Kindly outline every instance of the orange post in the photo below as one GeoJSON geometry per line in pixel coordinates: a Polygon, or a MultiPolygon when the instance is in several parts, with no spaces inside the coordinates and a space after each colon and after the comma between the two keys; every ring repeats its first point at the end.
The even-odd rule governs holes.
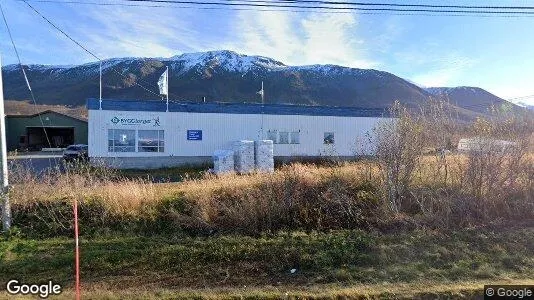
{"type": "Polygon", "coordinates": [[[74,222],[75,244],[75,295],[75,299],[78,300],[80,299],[80,279],[79,274],[80,276],[79,267],[79,239],[78,234],[79,236],[78,227],[78,215],[77,200],[75,197],[73,206],[74,212],[74,222]]]}

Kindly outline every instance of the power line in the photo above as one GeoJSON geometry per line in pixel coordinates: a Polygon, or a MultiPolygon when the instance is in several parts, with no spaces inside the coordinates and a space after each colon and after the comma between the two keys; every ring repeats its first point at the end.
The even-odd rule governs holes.
{"type": "MultiPolygon", "coordinates": [[[[86,52],[95,58],[100,61],[102,61],[102,59],[82,45],[77,41],[60,28],[45,16],[42,14],[30,4],[26,1],[22,0],[25,4],[29,6],[34,12],[40,16],[48,23],[65,36],[70,40],[80,47],[86,52]]],[[[159,94],[154,92],[140,84],[136,80],[134,83],[146,91],[159,97],[159,94]]],[[[117,71],[114,67],[110,66],[111,70],[118,74],[124,78],[128,77],[121,72],[117,71]]]]}
{"type": "MultiPolygon", "coordinates": [[[[310,0],[276,0],[274,1],[269,1],[269,2],[290,3],[312,3],[321,4],[338,5],[361,6],[374,6],[397,7],[413,7],[436,8],[447,8],[470,9],[505,9],[522,10],[526,9],[530,10],[534,10],[534,6],[482,6],[460,5],[444,5],[422,4],[409,4],[387,3],[379,3],[357,2],[340,2],[332,1],[310,0]]],[[[264,0],[225,0],[228,2],[268,2],[264,0]]]]}
{"type": "MultiPolygon", "coordinates": [[[[342,2],[318,0],[275,0],[271,1],[263,0],[227,0],[223,2],[190,1],[184,0],[180,1],[151,1],[154,2],[192,4],[216,5],[227,6],[252,5],[259,6],[282,7],[322,8],[327,9],[353,9],[352,6],[375,7],[399,7],[407,11],[412,11],[411,8],[434,8],[440,10],[431,10],[433,11],[440,12],[444,9],[461,9],[476,10],[473,12],[478,12],[482,9],[489,10],[501,10],[505,9],[514,10],[534,10],[534,6],[483,6],[461,5],[444,5],[422,4],[409,4],[387,3],[346,2],[342,2]],[[303,3],[310,3],[330,6],[322,6],[308,7],[299,5],[303,3]],[[334,7],[337,6],[345,6],[343,7],[334,7]]],[[[145,0],[126,0],[124,1],[140,2],[147,1],[145,0]]],[[[378,8],[378,10],[382,10],[384,8],[378,8]]]]}
{"type": "MultiPolygon", "coordinates": [[[[534,11],[459,11],[455,13],[442,10],[404,10],[376,9],[352,8],[334,8],[338,10],[333,10],[328,7],[317,7],[311,8],[293,5],[287,6],[273,6],[276,8],[266,9],[256,8],[238,7],[238,3],[230,7],[226,6],[208,6],[211,5],[220,5],[220,3],[201,3],[195,2],[188,5],[176,5],[184,3],[179,1],[163,1],[141,0],[122,0],[126,2],[147,3],[161,3],[159,4],[137,4],[114,2],[92,2],[72,0],[63,1],[59,0],[14,0],[16,1],[61,4],[73,4],[103,6],[143,7],[152,8],[173,8],[188,9],[211,10],[247,11],[266,12],[307,12],[333,14],[349,14],[355,11],[362,15],[388,15],[411,16],[432,16],[455,17],[476,17],[493,18],[497,17],[506,18],[513,18],[534,17],[534,11]],[[283,9],[285,8],[299,8],[297,9],[283,9]]],[[[242,3],[248,6],[252,4],[242,3]]]]}
{"type": "MultiPolygon", "coordinates": [[[[321,9],[346,10],[371,11],[415,12],[453,13],[490,13],[507,14],[505,13],[515,14],[534,13],[534,6],[524,6],[520,7],[510,6],[476,6],[428,5],[406,4],[361,3],[351,3],[320,1],[300,1],[296,0],[282,1],[246,0],[229,0],[225,2],[189,1],[190,0],[122,0],[126,2],[144,2],[174,4],[205,5],[222,6],[268,7],[285,8],[321,9]],[[299,3],[313,3],[342,5],[345,7],[333,6],[307,6],[299,5],[299,3]],[[383,6],[384,8],[347,7],[347,5],[352,6],[356,5],[377,6],[383,6]],[[446,10],[443,8],[455,8],[464,10],[446,10]],[[410,7],[421,7],[426,9],[414,9],[410,7]],[[501,9],[510,9],[511,11],[504,11],[501,9]],[[401,8],[390,8],[392,7],[403,7],[401,8]],[[428,9],[429,8],[440,8],[438,9],[428,9]],[[500,9],[496,12],[495,9],[500,9]]],[[[48,1],[45,0],[36,2],[79,3],[97,3],[99,2],[66,1],[48,1]]],[[[27,0],[18,0],[25,2],[27,0]]]]}
{"type": "MultiPolygon", "coordinates": [[[[4,23],[8,32],[9,37],[17,58],[19,65],[21,69],[33,102],[34,106],[38,106],[32,89],[26,73],[22,64],[19,53],[13,38],[9,25],[5,16],[1,1],[0,2],[0,9],[4,23]]],[[[48,134],[41,116],[41,114],[38,114],[39,119],[45,135],[45,137],[49,147],[52,148],[50,140],[48,134]]]]}
{"type": "Polygon", "coordinates": [[[257,3],[252,3],[242,0],[238,3],[234,2],[216,2],[200,1],[178,0],[122,0],[126,2],[133,2],[142,3],[146,2],[153,3],[181,4],[198,5],[226,6],[247,7],[263,7],[310,9],[336,10],[361,11],[409,12],[442,13],[454,13],[477,14],[534,14],[533,8],[523,8],[518,11],[514,10],[508,11],[504,11],[500,10],[498,11],[490,9],[484,10],[473,10],[465,9],[461,10],[455,9],[456,10],[448,9],[437,9],[439,10],[424,8],[419,8],[415,9],[411,8],[393,8],[389,7],[383,8],[344,7],[332,6],[321,6],[282,4],[279,2],[273,3],[269,2],[257,3]]]}

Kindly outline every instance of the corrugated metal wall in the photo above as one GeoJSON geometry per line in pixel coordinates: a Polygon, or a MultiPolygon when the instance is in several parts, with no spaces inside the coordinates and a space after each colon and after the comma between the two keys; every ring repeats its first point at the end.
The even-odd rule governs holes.
{"type": "Polygon", "coordinates": [[[41,119],[37,116],[6,116],[7,148],[9,151],[17,149],[19,146],[19,139],[21,135],[26,135],[26,127],[40,127],[44,124],[45,127],[74,127],[74,143],[79,144],[86,144],[88,141],[88,123],[83,121],[68,117],[57,113],[49,112],[41,115],[41,119]],[[40,123],[42,119],[43,123],[40,123]]]}
{"type": "Polygon", "coordinates": [[[317,156],[321,155],[338,156],[351,156],[362,148],[367,151],[371,149],[366,137],[366,133],[372,133],[372,129],[378,122],[390,120],[386,118],[289,115],[230,114],[212,113],[156,112],[115,111],[107,110],[89,110],[89,153],[91,157],[118,157],[167,156],[211,156],[214,150],[221,149],[231,149],[231,143],[236,140],[245,139],[253,140],[262,138],[262,117],[263,119],[263,138],[267,138],[267,130],[274,130],[291,132],[300,131],[300,144],[275,144],[274,148],[275,156],[317,156]],[[165,131],[165,153],[130,152],[118,153],[108,152],[108,132],[110,128],[121,129],[140,129],[151,130],[156,129],[165,131]],[[113,122],[113,118],[120,119],[140,119],[153,120],[149,123],[133,125],[120,122],[113,122]],[[202,140],[187,140],[187,130],[202,130],[202,140]],[[335,132],[335,143],[330,145],[324,143],[324,132],[335,132]],[[154,119],[159,119],[159,126],[155,125],[154,119]]]}

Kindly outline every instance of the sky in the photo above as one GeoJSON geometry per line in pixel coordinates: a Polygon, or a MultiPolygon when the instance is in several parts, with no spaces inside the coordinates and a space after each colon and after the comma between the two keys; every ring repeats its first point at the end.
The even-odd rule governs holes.
{"type": "MultiPolygon", "coordinates": [[[[416,16],[412,15],[302,12],[283,11],[231,10],[197,9],[173,6],[157,7],[97,6],[74,3],[29,2],[38,10],[87,48],[101,58],[125,57],[169,57],[184,53],[227,49],[243,54],[271,57],[288,65],[334,64],[357,68],[370,68],[389,72],[422,86],[478,86],[506,99],[534,95],[534,40],[532,36],[534,17],[507,18],[501,17],[416,16]]],[[[23,64],[76,65],[96,60],[52,27],[23,2],[14,0],[4,0],[3,7],[23,64]]],[[[0,22],[0,55],[4,65],[18,62],[3,24],[0,22]]],[[[484,5],[525,5],[524,1],[414,1],[413,3],[484,5]]],[[[520,101],[534,105],[534,96],[520,101]]],[[[106,0],[99,3],[117,3],[117,0],[106,0]]]]}

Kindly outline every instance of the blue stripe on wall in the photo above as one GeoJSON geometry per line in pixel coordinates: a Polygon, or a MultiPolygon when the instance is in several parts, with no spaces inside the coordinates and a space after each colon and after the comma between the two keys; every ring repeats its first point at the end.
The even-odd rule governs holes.
{"type": "MultiPolygon", "coordinates": [[[[277,104],[239,103],[212,103],[177,102],[169,101],[169,112],[213,113],[240,114],[258,114],[283,115],[334,116],[357,117],[388,117],[388,111],[384,109],[366,108],[344,107],[308,106],[299,105],[277,104]]],[[[132,100],[102,99],[102,110],[127,111],[141,111],[166,112],[166,102],[160,100],[156,101],[150,100],[144,101],[132,100]]],[[[87,108],[90,110],[99,110],[99,99],[92,98],[87,100],[87,108]]]]}

